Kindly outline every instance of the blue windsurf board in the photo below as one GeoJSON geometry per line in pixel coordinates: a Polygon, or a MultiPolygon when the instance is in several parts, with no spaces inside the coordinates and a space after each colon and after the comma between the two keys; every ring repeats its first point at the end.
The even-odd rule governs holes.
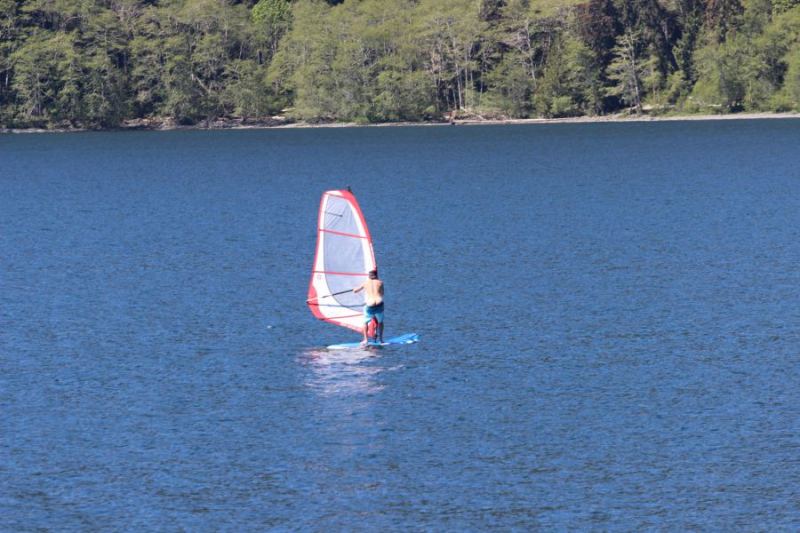
{"type": "Polygon", "coordinates": [[[381,347],[395,345],[411,344],[419,341],[419,335],[415,333],[409,333],[387,339],[382,343],[371,341],[365,346],[358,342],[335,344],[327,346],[327,349],[332,350],[336,350],[355,349],[369,347],[381,347]]]}

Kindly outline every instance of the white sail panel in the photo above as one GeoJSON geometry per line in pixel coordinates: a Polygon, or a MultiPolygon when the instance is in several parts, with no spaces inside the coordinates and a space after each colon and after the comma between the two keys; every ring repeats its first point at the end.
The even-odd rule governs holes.
{"type": "Polygon", "coordinates": [[[345,327],[359,331],[363,328],[363,292],[356,294],[351,291],[367,279],[367,273],[376,268],[372,241],[362,212],[353,194],[345,189],[324,192],[321,200],[318,221],[316,254],[308,294],[308,306],[317,318],[345,327]]]}

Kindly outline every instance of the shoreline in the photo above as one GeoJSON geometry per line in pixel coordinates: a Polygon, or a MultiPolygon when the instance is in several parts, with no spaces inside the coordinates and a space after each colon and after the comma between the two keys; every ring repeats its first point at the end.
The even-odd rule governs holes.
{"type": "Polygon", "coordinates": [[[788,112],[780,113],[758,112],[751,113],[649,116],[645,115],[614,115],[555,118],[499,119],[489,119],[474,117],[444,121],[362,123],[348,122],[311,123],[302,121],[293,122],[281,117],[271,117],[247,123],[239,119],[218,119],[211,123],[191,125],[177,125],[168,120],[163,122],[136,120],[117,128],[97,129],[75,128],[26,128],[22,129],[8,128],[0,128],[0,134],[61,133],[91,132],[148,131],[189,131],[198,130],[219,131],[224,130],[340,128],[401,127],[424,126],[470,126],[493,125],[528,125],[650,122],[707,121],[780,119],[800,119],[800,112],[788,112]]]}
{"type": "Polygon", "coordinates": [[[456,124],[468,125],[495,124],[577,124],[600,123],[649,122],[705,121],[732,120],[790,119],[800,119],[800,112],[771,113],[767,112],[758,112],[756,113],[708,114],[696,115],[667,115],[663,116],[633,115],[616,115],[572,117],[547,119],[543,118],[515,119],[485,121],[472,119],[456,120],[456,124]]]}

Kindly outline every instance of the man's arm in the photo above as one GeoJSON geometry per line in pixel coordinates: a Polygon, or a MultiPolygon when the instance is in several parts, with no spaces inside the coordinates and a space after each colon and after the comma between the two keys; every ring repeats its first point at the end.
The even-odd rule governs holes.
{"type": "Polygon", "coordinates": [[[357,293],[365,289],[365,284],[363,284],[353,289],[353,293],[357,293]]]}

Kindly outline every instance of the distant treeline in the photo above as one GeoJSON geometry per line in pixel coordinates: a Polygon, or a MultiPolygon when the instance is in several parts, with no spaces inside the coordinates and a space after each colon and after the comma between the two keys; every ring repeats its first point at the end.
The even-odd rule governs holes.
{"type": "Polygon", "coordinates": [[[135,119],[172,120],[180,124],[194,124],[220,117],[254,119],[282,113],[299,120],[367,122],[437,120],[457,114],[493,117],[556,117],[631,112],[672,113],[800,110],[800,0],[427,0],[262,0],[255,2],[228,0],[0,0],[0,127],[114,127],[135,119]]]}

